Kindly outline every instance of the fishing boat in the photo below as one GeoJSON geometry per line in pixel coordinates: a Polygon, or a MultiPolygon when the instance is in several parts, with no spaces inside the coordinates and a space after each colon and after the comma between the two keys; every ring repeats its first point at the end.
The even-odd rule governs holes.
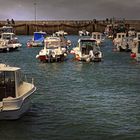
{"type": "Polygon", "coordinates": [[[133,41],[133,38],[126,36],[126,33],[122,32],[123,33],[117,33],[116,38],[115,37],[113,41],[116,51],[123,52],[130,52],[131,50],[132,45],[133,41]]]}
{"type": "Polygon", "coordinates": [[[100,46],[103,42],[103,34],[100,32],[92,32],[92,38],[97,41],[97,45],[99,45],[100,46]]]}
{"type": "Polygon", "coordinates": [[[32,47],[42,47],[44,43],[44,40],[47,34],[45,33],[47,32],[43,32],[41,31],[39,32],[34,32],[34,36],[33,36],[32,40],[28,40],[27,45],[27,47],[31,48],[32,47]]]}
{"type": "Polygon", "coordinates": [[[21,47],[22,45],[23,44],[19,43],[18,39],[14,33],[10,33],[9,31],[9,33],[5,32],[1,34],[0,43],[0,52],[14,51],[21,47]]]}
{"type": "Polygon", "coordinates": [[[47,37],[44,41],[44,47],[39,53],[36,57],[38,59],[43,62],[57,62],[64,61],[64,59],[65,59],[67,55],[66,51],[67,49],[67,45],[65,41],[66,40],[63,40],[59,37],[53,36],[49,36],[51,37],[47,37]]]}
{"type": "Polygon", "coordinates": [[[137,60],[135,61],[140,61],[140,32],[137,32],[137,36],[134,40],[134,46],[132,48],[130,56],[131,58],[137,60]]]}
{"type": "Polygon", "coordinates": [[[22,77],[21,69],[17,67],[12,67],[4,64],[0,64],[0,120],[12,120],[20,118],[23,114],[27,112],[30,106],[32,96],[36,88],[33,83],[34,82],[30,83],[23,80],[23,75],[22,77]]]}
{"type": "Polygon", "coordinates": [[[76,60],[89,62],[91,61],[96,62],[100,62],[102,59],[102,51],[101,53],[100,48],[101,47],[97,46],[97,43],[95,39],[91,38],[81,38],[78,40],[78,44],[77,47],[73,48],[74,49],[70,52],[73,53],[75,56],[76,60]]]}

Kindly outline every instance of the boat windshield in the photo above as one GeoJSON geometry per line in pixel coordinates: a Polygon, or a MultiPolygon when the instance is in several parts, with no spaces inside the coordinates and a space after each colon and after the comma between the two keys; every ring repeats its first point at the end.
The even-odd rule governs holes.
{"type": "Polygon", "coordinates": [[[19,70],[18,70],[16,74],[17,86],[20,86],[23,82],[23,78],[24,80],[23,76],[24,77],[22,72],[19,70]]]}
{"type": "Polygon", "coordinates": [[[85,47],[91,46],[95,46],[96,45],[96,41],[94,40],[82,40],[81,42],[81,46],[87,46],[85,47]]]}
{"type": "Polygon", "coordinates": [[[60,42],[58,41],[49,41],[51,42],[46,42],[46,48],[58,48],[60,46],[60,42]]]}
{"type": "Polygon", "coordinates": [[[15,97],[16,96],[15,93],[15,73],[12,71],[0,71],[0,100],[1,102],[3,98],[11,97],[15,97]]]}
{"type": "Polygon", "coordinates": [[[3,39],[8,40],[9,40],[15,37],[15,35],[13,34],[3,34],[2,37],[3,39]]]}
{"type": "Polygon", "coordinates": [[[13,31],[13,27],[9,27],[5,26],[1,28],[0,31],[3,32],[12,33],[13,31]]]}
{"type": "Polygon", "coordinates": [[[81,46],[82,54],[89,54],[90,50],[94,50],[94,48],[98,47],[96,45],[96,41],[90,40],[84,40],[82,41],[81,42],[81,46]]]}

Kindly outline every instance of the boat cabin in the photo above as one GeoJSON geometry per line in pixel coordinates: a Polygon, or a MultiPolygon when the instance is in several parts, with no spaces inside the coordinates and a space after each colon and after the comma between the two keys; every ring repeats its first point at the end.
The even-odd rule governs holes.
{"type": "Polygon", "coordinates": [[[119,39],[126,38],[126,33],[117,33],[117,34],[116,38],[119,39]]]}
{"type": "Polygon", "coordinates": [[[62,30],[59,31],[54,33],[53,35],[56,36],[61,37],[59,36],[64,36],[68,35],[68,33],[62,30]]]}
{"type": "Polygon", "coordinates": [[[95,51],[97,47],[96,42],[96,40],[90,39],[80,39],[79,41],[79,45],[81,53],[85,55],[88,55],[91,50],[94,50],[95,51]]]}
{"type": "Polygon", "coordinates": [[[14,31],[13,27],[11,26],[4,26],[0,28],[0,33],[13,33],[14,31]]]}
{"type": "Polygon", "coordinates": [[[19,96],[17,91],[18,87],[22,84],[22,77],[21,73],[20,68],[6,66],[5,64],[0,64],[0,101],[2,101],[4,97],[5,98],[9,98],[7,97],[15,98],[19,96]]]}
{"type": "Polygon", "coordinates": [[[11,40],[16,39],[16,35],[13,33],[2,33],[1,35],[1,39],[6,40],[11,40]]]}
{"type": "Polygon", "coordinates": [[[44,46],[49,49],[49,48],[53,48],[58,47],[56,48],[60,47],[60,45],[61,41],[59,37],[48,37],[44,40],[45,44],[44,46]]]}
{"type": "Polygon", "coordinates": [[[102,40],[102,33],[98,32],[92,32],[92,38],[96,40],[102,40]]]}
{"type": "Polygon", "coordinates": [[[92,32],[92,38],[96,40],[98,45],[100,45],[101,44],[103,40],[103,36],[102,33],[98,32],[92,32]]]}
{"type": "Polygon", "coordinates": [[[43,32],[41,31],[39,32],[34,32],[34,41],[39,42],[43,42],[47,34],[45,33],[47,32],[43,32]]]}

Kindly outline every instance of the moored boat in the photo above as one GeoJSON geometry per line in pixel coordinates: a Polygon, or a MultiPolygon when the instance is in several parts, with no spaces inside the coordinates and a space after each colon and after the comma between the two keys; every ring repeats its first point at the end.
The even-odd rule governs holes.
{"type": "Polygon", "coordinates": [[[44,41],[44,47],[39,53],[36,57],[37,58],[41,61],[44,62],[59,62],[64,61],[67,55],[67,43],[59,37],[53,36],[49,36],[51,37],[47,37],[44,41]]]}
{"type": "Polygon", "coordinates": [[[121,33],[117,33],[116,38],[114,38],[113,42],[116,50],[120,52],[130,52],[131,50],[132,45],[133,41],[133,38],[129,37],[127,37],[126,33],[122,32],[121,33]]]}
{"type": "Polygon", "coordinates": [[[33,83],[34,82],[30,83],[26,81],[24,81],[21,73],[21,69],[17,67],[12,67],[4,64],[0,64],[0,120],[12,120],[20,118],[23,114],[27,112],[30,106],[31,99],[33,94],[36,89],[36,88],[33,83]]]}
{"type": "Polygon", "coordinates": [[[0,43],[0,52],[3,52],[12,51],[16,50],[22,46],[21,42],[20,44],[18,40],[18,39],[14,33],[9,33],[11,32],[8,33],[6,32],[1,34],[0,43]]]}
{"type": "Polygon", "coordinates": [[[75,56],[76,60],[89,62],[91,61],[96,62],[100,62],[102,59],[102,52],[100,51],[100,47],[98,46],[97,45],[96,39],[95,41],[93,38],[81,38],[78,40],[78,43],[77,47],[73,48],[74,49],[70,52],[73,53],[75,56]]]}
{"type": "Polygon", "coordinates": [[[32,47],[42,47],[44,43],[44,40],[47,34],[45,33],[47,32],[38,31],[40,32],[34,32],[34,35],[32,39],[27,42],[27,47],[31,48],[32,47]]]}

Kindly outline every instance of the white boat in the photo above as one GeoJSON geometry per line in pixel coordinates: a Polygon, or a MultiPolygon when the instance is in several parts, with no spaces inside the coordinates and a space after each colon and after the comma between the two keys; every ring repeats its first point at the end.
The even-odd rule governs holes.
{"type": "Polygon", "coordinates": [[[93,38],[81,38],[78,40],[78,44],[77,47],[73,48],[74,49],[70,52],[73,53],[75,56],[76,60],[83,61],[87,61],[87,62],[91,61],[96,62],[100,62],[102,59],[102,52],[100,51],[100,47],[98,46],[97,45],[96,39],[95,41],[93,38]]]}
{"type": "Polygon", "coordinates": [[[116,38],[114,38],[113,42],[116,50],[122,52],[130,52],[133,45],[133,38],[131,37],[127,37],[126,33],[117,33],[116,38]]]}
{"type": "Polygon", "coordinates": [[[68,33],[62,30],[59,31],[54,33],[54,37],[55,35],[58,36],[64,36],[68,35],[68,33]]]}
{"type": "Polygon", "coordinates": [[[131,58],[137,60],[135,61],[140,61],[140,32],[137,32],[137,36],[134,40],[134,45],[131,51],[131,55],[130,53],[131,58]]]}
{"type": "Polygon", "coordinates": [[[18,39],[15,35],[14,33],[3,33],[1,34],[0,43],[0,51],[3,52],[12,51],[16,50],[22,46],[21,42],[20,44],[18,40],[18,39]]]}
{"type": "Polygon", "coordinates": [[[103,42],[104,38],[103,40],[103,34],[100,32],[92,32],[92,38],[97,41],[97,45],[99,45],[100,46],[103,42]]]}
{"type": "Polygon", "coordinates": [[[44,40],[47,34],[45,33],[47,32],[38,31],[40,32],[34,32],[34,35],[32,39],[27,42],[27,47],[31,48],[32,47],[42,47],[44,43],[44,40]]]}
{"type": "Polygon", "coordinates": [[[84,29],[78,32],[79,34],[79,36],[90,36],[90,32],[89,32],[84,29]]]}
{"type": "Polygon", "coordinates": [[[44,41],[44,47],[39,53],[36,57],[37,58],[41,61],[44,62],[53,62],[64,61],[64,60],[67,55],[67,44],[64,39],[63,41],[61,38],[62,37],[50,36],[52,37],[47,37],[44,41]]]}
{"type": "Polygon", "coordinates": [[[23,114],[27,112],[30,106],[30,102],[33,94],[36,89],[36,88],[33,83],[29,83],[25,81],[23,81],[23,78],[21,73],[21,69],[17,67],[11,67],[4,64],[0,64],[0,120],[12,120],[20,118],[23,114]]]}

